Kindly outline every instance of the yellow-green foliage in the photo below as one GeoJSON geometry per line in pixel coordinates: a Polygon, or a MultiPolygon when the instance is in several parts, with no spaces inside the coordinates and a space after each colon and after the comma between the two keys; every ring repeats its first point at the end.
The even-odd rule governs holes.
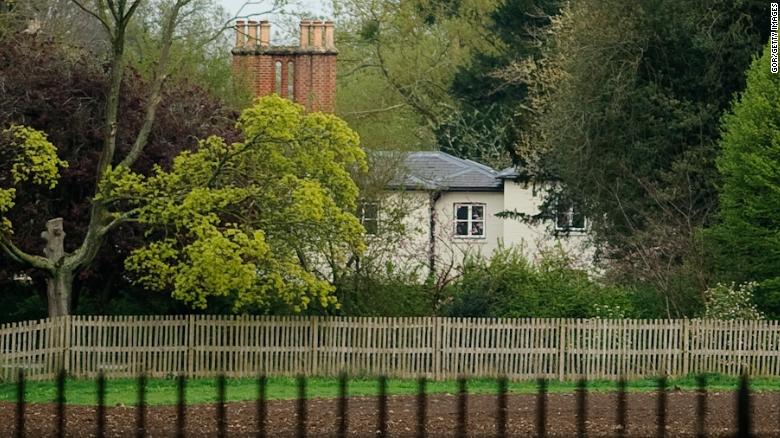
{"type": "Polygon", "coordinates": [[[359,189],[348,172],[353,168],[365,170],[366,162],[357,135],[335,116],[318,113],[306,113],[302,107],[276,96],[260,98],[240,116],[238,126],[245,136],[242,143],[226,144],[222,138],[211,137],[201,142],[198,150],[179,154],[169,171],[157,167],[148,178],[121,167],[112,169],[102,183],[99,199],[147,226],[148,244],[134,251],[125,263],[137,282],[151,289],[172,292],[174,297],[200,308],[206,307],[209,295],[233,297],[236,311],[248,307],[261,307],[280,302],[297,312],[303,310],[314,300],[325,306],[337,304],[325,271],[325,260],[342,264],[351,253],[363,251],[363,229],[354,214],[359,189]]]}
{"type": "Polygon", "coordinates": [[[2,220],[1,231],[11,232],[11,224],[5,215],[15,204],[16,187],[24,183],[29,183],[54,188],[59,178],[59,169],[67,167],[67,163],[57,158],[56,147],[48,141],[44,133],[28,127],[17,125],[12,125],[0,133],[0,216],[2,220]]]}

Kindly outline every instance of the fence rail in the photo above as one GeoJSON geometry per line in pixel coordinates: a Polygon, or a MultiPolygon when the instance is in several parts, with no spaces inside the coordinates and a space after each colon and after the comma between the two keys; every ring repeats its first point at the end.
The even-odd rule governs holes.
{"type": "Polygon", "coordinates": [[[344,371],[354,375],[405,377],[454,378],[458,376],[561,379],[612,379],[663,375],[676,376],[698,373],[715,373],[736,376],[745,368],[754,376],[780,376],[780,325],[775,321],[638,320],[419,318],[188,316],[73,316],[0,325],[0,380],[13,380],[21,367],[30,379],[53,379],[60,368],[77,377],[94,377],[101,372],[108,377],[133,377],[140,373],[160,377],[184,374],[194,378],[225,374],[230,377],[293,375],[300,374],[334,376],[344,371]]]}

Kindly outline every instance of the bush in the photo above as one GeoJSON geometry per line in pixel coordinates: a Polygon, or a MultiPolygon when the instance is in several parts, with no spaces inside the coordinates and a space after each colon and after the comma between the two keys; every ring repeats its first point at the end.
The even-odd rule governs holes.
{"type": "Polygon", "coordinates": [[[517,248],[498,248],[489,260],[482,257],[468,257],[464,264],[462,275],[453,287],[453,299],[444,312],[447,316],[468,317],[533,317],[578,318],[601,317],[633,317],[635,314],[630,294],[625,290],[601,284],[589,278],[586,272],[573,268],[573,261],[561,249],[545,253],[537,264],[530,263],[517,248]]]}
{"type": "Polygon", "coordinates": [[[717,319],[724,320],[743,319],[748,320],[765,319],[765,315],[759,311],[754,302],[755,289],[758,285],[754,281],[738,285],[734,283],[727,285],[719,283],[714,287],[708,289],[705,293],[705,310],[702,317],[706,319],[717,319]]]}
{"type": "Polygon", "coordinates": [[[338,314],[348,316],[375,316],[398,317],[425,316],[433,314],[433,305],[429,285],[418,282],[416,274],[404,274],[388,266],[382,273],[374,272],[370,274],[363,272],[354,273],[342,279],[337,286],[336,294],[340,307],[338,314]]]}

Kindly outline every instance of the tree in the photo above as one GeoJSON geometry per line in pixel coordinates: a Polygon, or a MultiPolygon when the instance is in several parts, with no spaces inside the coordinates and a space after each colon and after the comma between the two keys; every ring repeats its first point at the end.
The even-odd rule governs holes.
{"type": "Polygon", "coordinates": [[[736,100],[730,112],[723,117],[721,150],[716,162],[723,179],[719,190],[720,209],[718,216],[720,222],[707,232],[712,239],[716,250],[718,272],[724,279],[739,282],[758,282],[754,297],[759,307],[773,317],[780,317],[780,186],[780,77],[770,71],[771,46],[766,45],[762,56],[755,59],[747,72],[747,87],[736,100]]]}
{"type": "Polygon", "coordinates": [[[353,167],[365,171],[365,155],[360,148],[357,135],[335,116],[318,113],[306,113],[303,107],[276,96],[260,98],[254,106],[244,111],[238,123],[245,141],[229,144],[216,136],[203,140],[196,151],[183,153],[175,159],[170,171],[157,167],[148,178],[121,165],[111,169],[104,180],[97,200],[119,211],[114,220],[136,220],[146,226],[148,243],[135,251],[126,261],[126,266],[137,274],[137,281],[150,289],[172,290],[173,296],[197,307],[206,307],[208,296],[234,296],[236,309],[265,308],[278,303],[300,312],[315,298],[324,307],[334,303],[333,287],[327,279],[326,259],[346,261],[351,253],[361,253],[363,229],[354,214],[359,191],[348,170],[353,167]]]}
{"type": "Polygon", "coordinates": [[[457,109],[450,91],[450,85],[459,66],[466,64],[474,53],[494,51],[489,41],[485,40],[483,30],[489,13],[495,6],[495,0],[435,1],[421,0],[390,2],[378,0],[341,0],[335,3],[340,29],[338,44],[340,48],[338,113],[354,126],[368,146],[391,150],[405,150],[435,147],[434,131],[457,109]]]}
{"type": "MultiPolygon", "coordinates": [[[[119,114],[119,109],[123,83],[127,70],[126,41],[127,31],[139,7],[143,2],[139,0],[95,1],[90,5],[78,0],[72,0],[78,7],[99,22],[111,46],[108,65],[108,84],[105,92],[107,97],[102,126],[102,145],[94,175],[99,186],[105,175],[115,166],[129,168],[136,163],[147,145],[162,98],[162,88],[168,74],[170,50],[175,30],[193,0],[172,0],[165,11],[161,33],[159,57],[150,77],[147,95],[143,105],[143,121],[136,133],[129,149],[123,157],[117,156],[118,138],[123,124],[119,114]]],[[[66,315],[70,313],[74,276],[94,260],[110,232],[122,223],[122,219],[109,210],[108,206],[96,196],[90,204],[88,224],[82,241],[74,251],[64,251],[65,227],[61,220],[53,219],[47,227],[45,238],[48,250],[45,257],[34,255],[24,251],[14,243],[12,233],[6,228],[0,237],[0,245],[7,256],[23,265],[44,272],[46,276],[49,316],[66,315]]]]}
{"type": "Polygon", "coordinates": [[[544,215],[552,216],[559,199],[574,200],[584,207],[603,257],[620,279],[630,278],[653,284],[668,305],[668,315],[689,314],[702,300],[710,275],[698,236],[700,229],[708,225],[716,208],[715,188],[717,180],[714,159],[719,134],[718,121],[734,93],[744,87],[744,68],[766,38],[765,4],[754,1],[683,2],[662,0],[636,4],[613,0],[580,0],[569,3],[551,29],[548,50],[538,63],[516,65],[518,78],[531,78],[535,136],[521,145],[520,155],[544,157],[536,165],[543,178],[560,182],[545,204],[544,215]]]}
{"type": "Polygon", "coordinates": [[[516,146],[527,127],[528,87],[524,81],[505,77],[504,71],[515,62],[541,57],[544,31],[550,27],[552,19],[559,13],[562,2],[558,0],[502,0],[490,13],[484,27],[484,38],[491,42],[494,50],[474,53],[469,62],[458,67],[450,87],[450,94],[455,98],[458,109],[436,129],[437,138],[442,150],[464,158],[469,158],[501,168],[512,162],[522,164],[526,157],[519,156],[516,146]]]}
{"type": "MultiPolygon", "coordinates": [[[[15,85],[4,89],[0,96],[0,128],[18,124],[45,131],[50,142],[57,146],[57,155],[70,165],[61,170],[57,186],[52,189],[47,186],[29,185],[16,192],[16,205],[6,216],[14,225],[14,243],[26,253],[39,254],[42,246],[40,232],[54,215],[62,217],[68,229],[65,250],[71,252],[84,237],[89,220],[91,190],[96,184],[94,171],[101,153],[103,137],[101,127],[106,101],[105,91],[107,83],[103,60],[92,52],[42,30],[38,35],[30,35],[23,28],[0,36],[0,82],[15,85]]],[[[234,124],[239,113],[195,83],[175,75],[164,84],[162,100],[146,147],[133,169],[147,174],[155,163],[167,167],[180,151],[195,149],[198,139],[217,134],[231,142],[239,139],[234,124]]],[[[76,276],[71,300],[74,311],[85,303],[94,303],[96,312],[121,311],[113,300],[119,296],[142,294],[127,283],[121,264],[130,251],[143,243],[143,232],[137,224],[122,224],[106,237],[105,243],[92,263],[76,276]]],[[[122,116],[117,145],[118,154],[126,154],[143,122],[143,109],[148,93],[148,82],[129,67],[123,81],[119,111],[122,116]]],[[[30,311],[46,302],[45,277],[42,271],[26,268],[5,257],[0,257],[0,286],[4,291],[19,290],[16,294],[6,293],[6,298],[15,302],[18,309],[23,298],[29,300],[30,311]],[[18,282],[12,279],[29,277],[31,281],[18,282]]],[[[39,313],[29,313],[28,317],[40,317],[39,313]]],[[[157,311],[172,311],[167,306],[157,311]]]]}

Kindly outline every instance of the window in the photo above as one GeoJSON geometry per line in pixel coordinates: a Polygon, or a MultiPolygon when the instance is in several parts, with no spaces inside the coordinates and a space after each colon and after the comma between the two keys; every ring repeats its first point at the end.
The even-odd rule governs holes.
{"type": "Polygon", "coordinates": [[[281,87],[282,77],[282,61],[275,61],[275,73],[274,77],[275,93],[281,97],[282,85],[281,87]]]}
{"type": "Polygon", "coordinates": [[[360,203],[358,207],[358,217],[366,230],[366,233],[370,235],[374,235],[378,234],[378,221],[379,203],[366,201],[360,203]]]}
{"type": "Polygon", "coordinates": [[[485,204],[455,204],[455,236],[465,238],[485,238],[485,204]]]}
{"type": "Polygon", "coordinates": [[[293,61],[288,61],[287,66],[287,98],[294,101],[294,65],[293,61]]]}
{"type": "Polygon", "coordinates": [[[558,231],[584,231],[586,227],[586,220],[584,215],[576,204],[570,204],[560,203],[556,209],[555,228],[558,231]]]}

